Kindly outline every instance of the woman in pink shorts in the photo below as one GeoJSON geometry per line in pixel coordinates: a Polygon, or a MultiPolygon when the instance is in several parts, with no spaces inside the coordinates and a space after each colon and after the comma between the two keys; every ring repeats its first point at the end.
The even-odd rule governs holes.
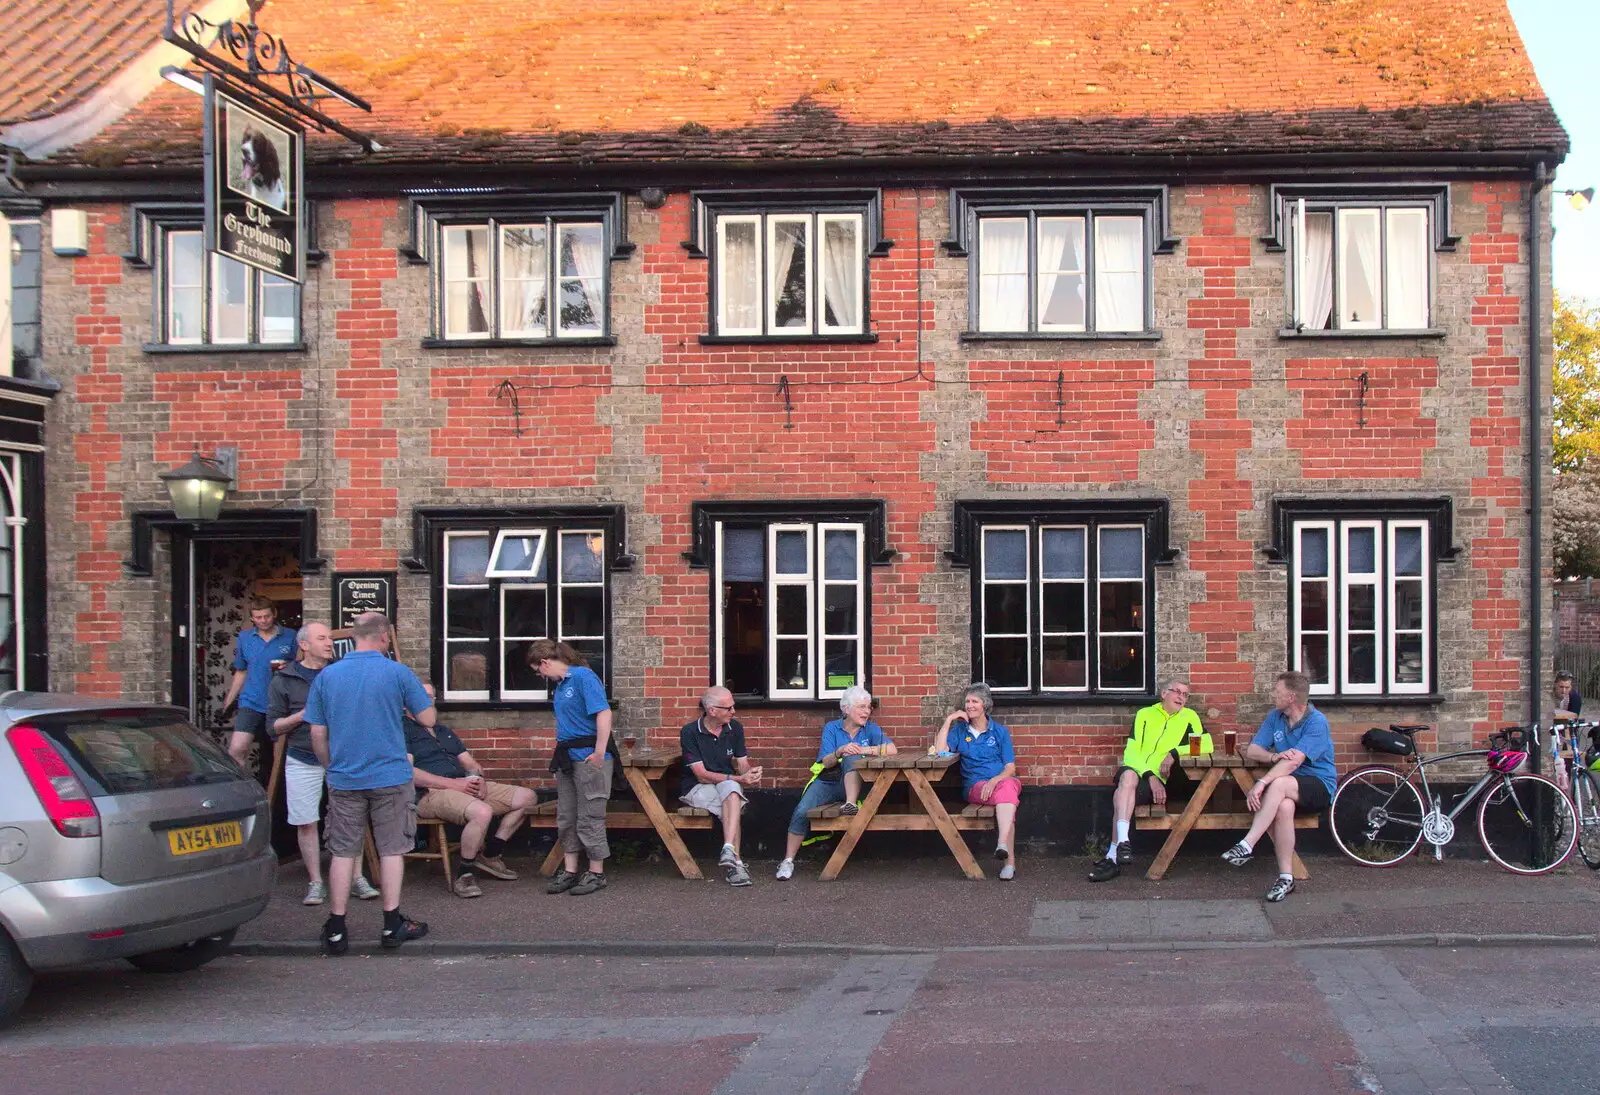
{"type": "Polygon", "coordinates": [[[1015,878],[1015,858],[1012,846],[1021,785],[1016,777],[1015,754],[1009,729],[990,718],[994,702],[992,692],[986,684],[976,683],[965,689],[961,709],[949,713],[937,734],[929,753],[951,752],[959,756],[965,797],[970,803],[994,806],[997,828],[996,857],[1004,861],[999,876],[1002,881],[1015,878]]]}

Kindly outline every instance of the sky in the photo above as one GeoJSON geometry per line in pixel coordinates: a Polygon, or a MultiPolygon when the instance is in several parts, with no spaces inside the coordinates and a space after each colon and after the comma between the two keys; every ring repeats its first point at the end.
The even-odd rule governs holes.
{"type": "Polygon", "coordinates": [[[1600,4],[1594,0],[1509,0],[1509,7],[1534,64],[1541,84],[1571,139],[1571,151],[1555,175],[1553,271],[1556,292],[1600,301],[1600,193],[1588,210],[1577,212],[1559,190],[1600,187],[1600,103],[1596,102],[1600,81],[1596,79],[1597,49],[1600,45],[1600,4]]]}

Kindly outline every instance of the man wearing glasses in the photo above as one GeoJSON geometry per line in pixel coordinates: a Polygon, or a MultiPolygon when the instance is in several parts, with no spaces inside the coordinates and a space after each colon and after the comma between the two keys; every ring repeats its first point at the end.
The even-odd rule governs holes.
{"type": "Polygon", "coordinates": [[[1188,780],[1181,767],[1175,767],[1180,748],[1191,736],[1198,737],[1204,732],[1198,714],[1186,706],[1190,693],[1187,681],[1171,680],[1162,689],[1160,701],[1137,712],[1114,780],[1113,815],[1115,833],[1104,859],[1096,863],[1089,873],[1090,881],[1103,882],[1116,878],[1131,858],[1130,826],[1136,805],[1165,805],[1167,798],[1167,781],[1174,772],[1180,781],[1188,780]]]}
{"type": "Polygon", "coordinates": [[[680,800],[692,807],[703,809],[720,819],[725,839],[719,861],[730,886],[749,886],[752,880],[739,854],[741,813],[746,800],[745,784],[759,782],[763,769],[749,765],[743,725],[734,718],[734,698],[726,688],[713,686],[704,692],[699,703],[704,714],[680,730],[683,773],[680,800]]]}

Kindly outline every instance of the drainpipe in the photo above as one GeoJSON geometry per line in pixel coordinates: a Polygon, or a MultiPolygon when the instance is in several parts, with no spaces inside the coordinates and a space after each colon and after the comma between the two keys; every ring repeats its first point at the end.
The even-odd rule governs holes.
{"type": "MultiPolygon", "coordinates": [[[[1529,245],[1529,329],[1527,415],[1529,518],[1529,660],[1528,722],[1536,727],[1540,722],[1543,704],[1541,682],[1542,654],[1542,500],[1541,490],[1543,419],[1541,356],[1543,327],[1540,298],[1542,275],[1540,249],[1541,237],[1540,194],[1546,184],[1547,169],[1544,160],[1537,163],[1528,201],[1529,245]]],[[[1540,772],[1542,748],[1531,749],[1531,769],[1540,772]]]]}

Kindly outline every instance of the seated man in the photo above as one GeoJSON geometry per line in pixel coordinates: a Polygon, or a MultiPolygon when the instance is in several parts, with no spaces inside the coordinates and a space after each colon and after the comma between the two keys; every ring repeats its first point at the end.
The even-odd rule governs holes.
{"type": "Polygon", "coordinates": [[[1175,768],[1179,749],[1191,736],[1198,737],[1204,732],[1198,714],[1186,705],[1191,690],[1186,682],[1174,678],[1162,689],[1160,702],[1137,711],[1114,782],[1113,811],[1114,835],[1105,857],[1090,870],[1089,879],[1095,883],[1114,879],[1131,859],[1130,826],[1136,805],[1166,805],[1168,777],[1175,775],[1180,782],[1188,782],[1181,767],[1175,768]]]}
{"type": "Polygon", "coordinates": [[[718,863],[723,867],[727,882],[733,886],[751,886],[751,876],[739,856],[741,812],[746,800],[744,784],[760,781],[763,769],[750,766],[742,724],[734,718],[734,699],[728,689],[714,686],[704,692],[700,701],[702,716],[681,728],[680,741],[684,771],[680,799],[689,806],[706,810],[720,819],[725,837],[718,863]]]}
{"type": "Polygon", "coordinates": [[[1553,694],[1557,713],[1566,713],[1573,717],[1581,716],[1583,698],[1576,689],[1574,674],[1565,670],[1556,672],[1554,679],[1553,694]]]}
{"type": "Polygon", "coordinates": [[[1295,837],[1294,818],[1297,814],[1315,814],[1329,806],[1337,782],[1330,728],[1325,717],[1309,703],[1309,679],[1299,672],[1284,672],[1275,679],[1271,694],[1274,710],[1267,715],[1252,742],[1240,751],[1245,761],[1271,765],[1246,794],[1246,805],[1256,815],[1246,836],[1221,857],[1236,867],[1248,864],[1258,839],[1270,829],[1280,875],[1265,894],[1267,902],[1283,901],[1295,888],[1292,870],[1295,837]]]}
{"type": "Polygon", "coordinates": [[[519,876],[500,858],[507,841],[514,835],[537,799],[532,789],[485,780],[481,766],[454,733],[438,723],[430,730],[407,716],[404,721],[406,748],[413,766],[413,780],[418,791],[417,812],[418,820],[440,820],[462,827],[456,876],[451,888],[458,897],[469,898],[483,895],[475,879],[476,871],[503,880],[515,880],[519,876]],[[502,817],[494,835],[486,838],[490,821],[495,816],[502,817]]]}

